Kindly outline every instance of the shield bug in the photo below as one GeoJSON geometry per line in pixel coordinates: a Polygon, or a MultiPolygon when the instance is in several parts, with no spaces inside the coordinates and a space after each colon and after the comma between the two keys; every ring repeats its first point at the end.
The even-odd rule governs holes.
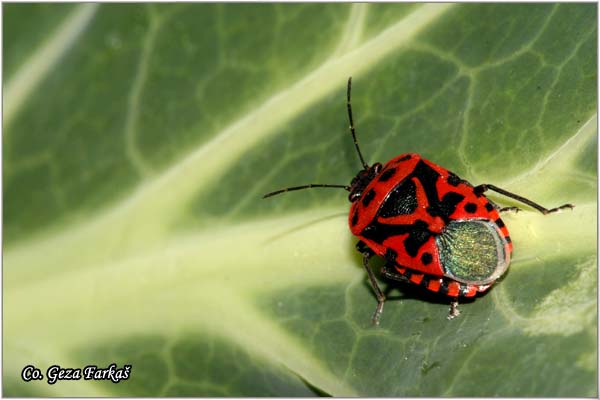
{"type": "Polygon", "coordinates": [[[548,209],[528,199],[491,184],[473,185],[446,169],[413,153],[401,154],[383,165],[378,162],[370,165],[365,162],[356,139],[351,103],[351,77],[347,86],[347,108],[350,131],[362,168],[348,185],[312,184],[286,188],[266,194],[265,198],[291,191],[313,188],[340,188],[348,191],[350,204],[349,223],[351,232],[360,239],[356,248],[363,254],[363,264],[378,302],[372,321],[377,325],[386,299],[369,264],[370,259],[375,255],[385,258],[385,263],[381,271],[383,277],[394,280],[409,282],[448,296],[450,301],[449,319],[459,315],[457,299],[473,296],[490,288],[508,269],[513,246],[509,233],[499,214],[506,211],[520,211],[517,207],[499,207],[485,196],[485,192],[491,190],[535,209],[545,215],[574,207],[571,203],[548,209]]]}

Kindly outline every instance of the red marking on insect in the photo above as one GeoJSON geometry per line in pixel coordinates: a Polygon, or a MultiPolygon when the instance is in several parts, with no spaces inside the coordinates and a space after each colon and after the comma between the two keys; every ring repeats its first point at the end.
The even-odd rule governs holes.
{"type": "Polygon", "coordinates": [[[356,247],[363,255],[364,265],[378,301],[372,321],[377,325],[386,299],[369,265],[369,259],[376,254],[387,261],[381,272],[383,277],[419,285],[433,292],[443,293],[452,299],[449,319],[458,315],[457,303],[458,297],[472,297],[489,289],[507,270],[513,246],[507,229],[500,217],[499,211],[519,211],[516,207],[499,208],[483,194],[488,190],[492,190],[547,214],[575,206],[569,203],[549,210],[530,200],[490,184],[473,185],[446,169],[413,153],[401,154],[384,164],[376,163],[370,166],[365,162],[357,142],[351,107],[351,77],[347,87],[347,108],[351,133],[362,168],[348,185],[314,184],[291,187],[266,194],[265,198],[286,192],[318,187],[341,188],[349,192],[350,209],[349,224],[351,232],[360,239],[356,247]]]}

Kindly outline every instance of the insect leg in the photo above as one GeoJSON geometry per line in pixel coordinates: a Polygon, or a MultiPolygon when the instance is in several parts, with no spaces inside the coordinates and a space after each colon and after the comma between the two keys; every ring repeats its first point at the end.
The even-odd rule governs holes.
{"type": "Polygon", "coordinates": [[[548,209],[530,200],[516,194],[507,191],[491,184],[483,184],[475,187],[474,189],[476,193],[483,193],[488,190],[491,190],[530,206],[545,215],[552,213],[558,212],[560,210],[568,208],[573,209],[575,205],[569,204],[565,204],[555,208],[548,209]]]}
{"type": "Polygon", "coordinates": [[[511,206],[507,207],[502,207],[498,208],[498,212],[513,212],[517,213],[522,210],[521,209],[517,207],[511,206]]]}
{"type": "Polygon", "coordinates": [[[374,274],[369,265],[369,261],[373,254],[370,250],[366,252],[363,252],[363,264],[366,270],[372,287],[375,293],[378,303],[375,311],[372,318],[373,325],[379,325],[380,316],[383,310],[384,303],[386,298],[379,286],[377,282],[374,274]]]}
{"type": "Polygon", "coordinates": [[[460,315],[460,311],[458,308],[458,298],[454,298],[451,302],[450,304],[450,308],[449,313],[447,317],[448,320],[451,320],[460,315]]]}
{"type": "Polygon", "coordinates": [[[520,208],[512,206],[506,207],[502,207],[498,205],[489,199],[487,199],[490,204],[499,212],[509,212],[509,211],[517,213],[522,210],[520,208]]]}
{"type": "Polygon", "coordinates": [[[387,264],[387,263],[382,267],[381,272],[382,276],[388,279],[405,282],[409,282],[409,280],[405,276],[401,274],[396,271],[392,264],[387,264]]]}

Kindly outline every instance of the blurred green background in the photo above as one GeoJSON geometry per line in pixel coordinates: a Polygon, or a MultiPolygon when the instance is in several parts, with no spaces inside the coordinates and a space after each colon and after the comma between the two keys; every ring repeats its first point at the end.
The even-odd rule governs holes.
{"type": "MultiPolygon", "coordinates": [[[[570,396],[597,396],[597,42],[596,4],[355,4],[4,4],[3,239],[3,396],[570,396]],[[489,293],[461,306],[462,316],[447,322],[447,300],[404,285],[383,283],[389,295],[379,328],[369,324],[375,303],[346,221],[349,206],[344,190],[313,190],[262,200],[262,194],[283,187],[313,182],[347,184],[360,167],[347,128],[344,84],[353,75],[353,103],[358,137],[368,162],[385,161],[403,152],[417,152],[475,184],[493,183],[551,207],[568,202],[576,204],[574,211],[545,217],[529,209],[504,217],[514,242],[513,262],[507,275],[489,293]],[[23,382],[19,376],[26,365],[82,368],[90,364],[105,366],[132,364],[131,379],[118,383],[89,381],[23,382]]],[[[491,198],[502,205],[517,205],[493,194],[491,198]]]]}

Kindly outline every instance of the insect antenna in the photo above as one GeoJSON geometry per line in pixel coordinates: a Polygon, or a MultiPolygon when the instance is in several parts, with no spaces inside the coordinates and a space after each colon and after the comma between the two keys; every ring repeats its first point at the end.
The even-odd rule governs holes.
{"type": "Polygon", "coordinates": [[[350,187],[346,185],[319,184],[307,184],[309,185],[296,186],[278,190],[264,195],[263,198],[267,198],[273,196],[286,192],[300,190],[312,188],[341,188],[350,191],[350,187]]]}
{"type": "Polygon", "coordinates": [[[361,152],[357,141],[356,136],[353,119],[351,103],[351,85],[352,77],[349,77],[348,81],[347,90],[347,108],[350,126],[350,129],[356,150],[364,169],[368,171],[369,167],[368,164],[365,162],[361,152]]]}

